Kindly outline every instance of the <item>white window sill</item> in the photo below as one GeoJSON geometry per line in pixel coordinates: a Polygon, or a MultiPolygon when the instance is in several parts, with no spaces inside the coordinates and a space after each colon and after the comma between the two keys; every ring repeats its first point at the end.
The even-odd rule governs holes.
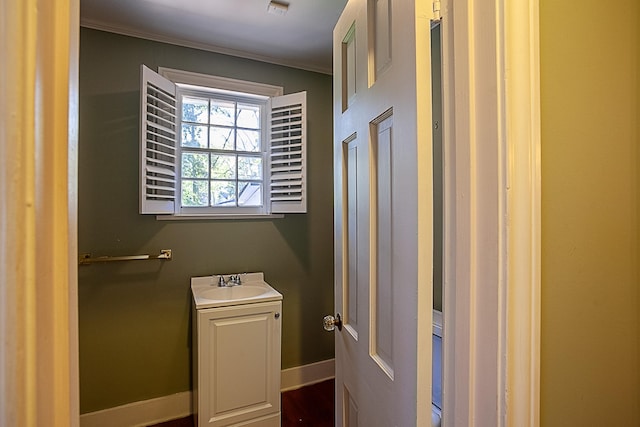
{"type": "Polygon", "coordinates": [[[156,220],[161,221],[207,220],[263,220],[284,218],[284,214],[228,214],[204,215],[188,215],[184,214],[182,215],[156,215],[156,220]]]}

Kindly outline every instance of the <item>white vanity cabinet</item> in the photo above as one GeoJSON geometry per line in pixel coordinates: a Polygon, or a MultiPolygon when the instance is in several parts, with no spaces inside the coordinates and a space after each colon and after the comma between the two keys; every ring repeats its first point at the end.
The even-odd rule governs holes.
{"type": "Polygon", "coordinates": [[[193,321],[194,389],[194,410],[198,427],[215,426],[280,427],[281,318],[282,302],[281,300],[261,301],[205,308],[200,308],[194,303],[193,321]]]}

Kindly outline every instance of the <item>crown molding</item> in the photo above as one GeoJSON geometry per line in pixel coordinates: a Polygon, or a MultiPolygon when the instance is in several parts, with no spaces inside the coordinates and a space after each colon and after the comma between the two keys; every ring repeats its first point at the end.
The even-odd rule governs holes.
{"type": "Polygon", "coordinates": [[[202,43],[180,38],[169,37],[165,35],[151,32],[143,31],[124,26],[115,25],[101,21],[81,18],[80,23],[81,27],[103,31],[142,39],[195,49],[262,62],[324,74],[332,75],[333,71],[331,66],[328,68],[315,66],[300,62],[294,61],[289,61],[278,58],[251,53],[246,51],[231,49],[207,43],[202,43]]]}

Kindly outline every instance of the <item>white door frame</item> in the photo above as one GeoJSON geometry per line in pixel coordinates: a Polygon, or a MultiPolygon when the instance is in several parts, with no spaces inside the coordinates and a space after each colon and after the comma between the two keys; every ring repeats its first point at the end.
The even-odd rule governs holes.
{"type": "Polygon", "coordinates": [[[445,109],[444,147],[446,182],[450,186],[445,192],[445,219],[453,218],[445,227],[444,342],[443,426],[539,426],[540,311],[540,133],[538,1],[445,0],[442,5],[443,73],[444,99],[454,100],[445,109]]]}
{"type": "Polygon", "coordinates": [[[0,335],[2,342],[0,358],[0,425],[8,427],[46,425],[60,427],[79,426],[78,340],[77,329],[77,164],[78,96],[79,0],[3,0],[0,21],[0,139],[0,270],[0,335]]]}

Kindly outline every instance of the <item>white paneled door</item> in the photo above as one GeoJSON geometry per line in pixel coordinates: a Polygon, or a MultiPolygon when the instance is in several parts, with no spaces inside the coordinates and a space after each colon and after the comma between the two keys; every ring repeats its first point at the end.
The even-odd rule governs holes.
{"type": "Polygon", "coordinates": [[[335,318],[325,322],[325,328],[335,324],[336,364],[336,425],[348,427],[428,426],[431,421],[431,349],[433,212],[430,56],[430,3],[411,0],[349,0],[334,30],[334,155],[335,223],[335,318]]]}

